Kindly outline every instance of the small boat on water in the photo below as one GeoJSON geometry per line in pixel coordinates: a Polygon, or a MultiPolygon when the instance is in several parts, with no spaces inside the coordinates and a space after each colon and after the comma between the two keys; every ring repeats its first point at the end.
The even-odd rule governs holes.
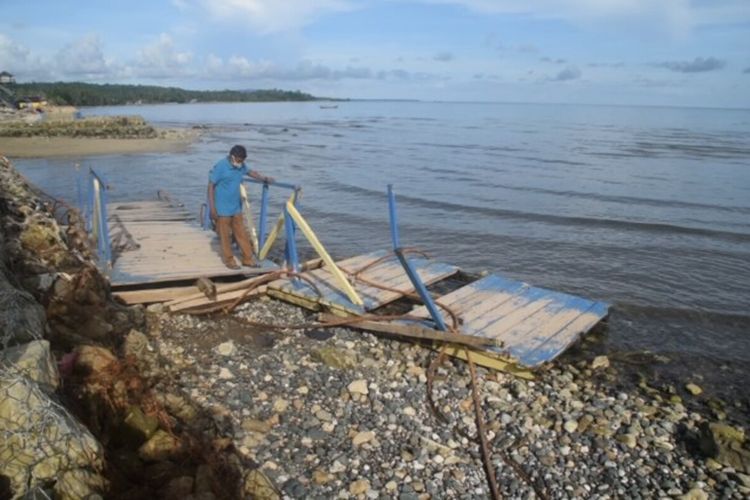
{"type": "Polygon", "coordinates": [[[320,109],[337,109],[338,107],[338,105],[320,105],[320,109]]]}

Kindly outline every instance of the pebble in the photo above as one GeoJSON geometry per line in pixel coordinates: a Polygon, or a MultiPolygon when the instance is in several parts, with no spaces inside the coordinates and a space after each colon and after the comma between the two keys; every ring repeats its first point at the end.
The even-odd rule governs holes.
{"type": "Polygon", "coordinates": [[[375,433],[371,431],[363,431],[358,433],[353,437],[352,442],[354,446],[359,446],[365,443],[372,441],[375,437],[375,433]]]}
{"type": "Polygon", "coordinates": [[[575,432],[578,428],[578,422],[574,420],[569,420],[565,422],[564,427],[564,428],[566,432],[571,433],[575,432]]]}
{"type": "Polygon", "coordinates": [[[360,479],[350,484],[349,489],[349,493],[353,495],[358,495],[366,493],[370,490],[370,482],[366,479],[360,479]]]}
{"type": "Polygon", "coordinates": [[[368,381],[361,379],[351,382],[347,388],[350,394],[356,394],[367,395],[369,392],[367,382],[368,381]]]}
{"type": "MultiPolygon", "coordinates": [[[[175,377],[163,377],[159,383],[188,398],[194,407],[210,409],[214,424],[229,434],[231,443],[248,459],[261,465],[287,498],[476,498],[489,496],[479,450],[472,438],[476,433],[469,370],[463,362],[447,359],[437,371],[432,397],[451,425],[444,425],[429,414],[424,379],[431,352],[421,347],[342,328],[331,329],[332,337],[318,341],[297,331],[273,332],[273,347],[252,347],[236,340],[232,354],[212,320],[165,315],[155,348],[166,361],[164,370],[179,374],[179,383],[168,382],[175,377]],[[353,367],[337,368],[316,361],[309,353],[323,345],[358,359],[353,367]],[[195,341],[215,334],[208,350],[195,341]],[[223,369],[232,374],[232,378],[216,377],[223,369]]],[[[506,498],[532,497],[533,489],[499,458],[501,450],[530,473],[535,484],[541,485],[549,497],[650,498],[675,494],[689,500],[701,500],[707,497],[742,497],[743,477],[719,463],[714,471],[711,460],[690,455],[686,446],[674,446],[685,425],[691,433],[702,421],[714,421],[710,416],[668,401],[670,397],[609,384],[608,357],[595,362],[553,364],[532,383],[477,367],[486,426],[498,481],[506,498]]],[[[245,303],[233,313],[258,322],[305,322],[309,317],[298,308],[273,300],[245,303]]]]}
{"type": "Polygon", "coordinates": [[[233,341],[229,340],[231,341],[224,342],[220,344],[216,347],[216,353],[222,356],[226,357],[230,357],[236,353],[236,347],[233,341]]]}

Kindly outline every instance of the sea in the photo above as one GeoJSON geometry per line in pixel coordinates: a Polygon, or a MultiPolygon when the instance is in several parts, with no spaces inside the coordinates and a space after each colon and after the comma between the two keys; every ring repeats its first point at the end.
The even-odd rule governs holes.
{"type": "MultiPolygon", "coordinates": [[[[203,135],[186,152],[18,160],[14,163],[31,181],[49,193],[76,204],[76,170],[93,168],[107,177],[111,200],[151,199],[163,188],[197,215],[205,197],[208,170],[236,143],[247,146],[249,166],[278,180],[302,186],[301,211],[328,250],[338,258],[391,247],[386,189],[391,183],[397,198],[401,242],[471,272],[488,271],[535,285],[611,303],[611,313],[601,347],[613,357],[636,360],[643,354],[649,365],[661,364],[679,378],[714,387],[727,393],[749,395],[750,327],[750,110],[660,107],[388,101],[345,101],[332,108],[329,103],[202,103],[85,108],[83,115],[141,115],[156,126],[198,128],[203,135]]],[[[289,191],[271,189],[273,221],[289,191]]],[[[260,189],[256,185],[249,192],[257,201],[260,189]]]]}

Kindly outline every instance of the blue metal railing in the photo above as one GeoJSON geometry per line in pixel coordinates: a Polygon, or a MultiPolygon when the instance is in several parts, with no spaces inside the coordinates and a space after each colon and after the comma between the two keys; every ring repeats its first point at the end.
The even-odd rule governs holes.
{"type": "Polygon", "coordinates": [[[395,194],[393,190],[393,186],[389,183],[388,188],[388,194],[390,227],[393,244],[393,250],[399,260],[407,275],[429,312],[431,317],[436,325],[437,329],[446,331],[447,328],[432,298],[414,268],[405,255],[401,246],[398,229],[395,194]]]}
{"type": "MultiPolygon", "coordinates": [[[[107,206],[108,202],[108,184],[102,176],[90,168],[88,176],[88,194],[85,207],[81,210],[85,218],[86,230],[95,238],[98,258],[100,268],[106,272],[111,271],[112,259],[112,253],[109,235],[107,206]]],[[[79,175],[78,183],[79,203],[83,203],[82,188],[83,180],[79,175]]]]}
{"type": "MultiPolygon", "coordinates": [[[[268,235],[267,228],[268,207],[270,195],[270,187],[285,189],[298,193],[301,191],[301,187],[290,183],[280,182],[275,181],[272,183],[251,178],[246,178],[244,182],[262,185],[261,202],[258,225],[258,252],[264,245],[268,235]]],[[[290,226],[294,230],[294,224],[291,220],[291,225],[287,224],[288,215],[285,212],[285,227],[287,231],[287,236],[289,236],[288,231],[290,226]]],[[[298,205],[297,197],[295,197],[295,205],[298,205]]],[[[292,235],[295,235],[293,230],[292,235]]],[[[295,255],[296,258],[296,250],[295,255]]]]}
{"type": "MultiPolygon", "coordinates": [[[[269,234],[268,215],[270,199],[270,187],[289,190],[294,193],[293,198],[295,207],[299,207],[299,194],[301,190],[301,186],[285,182],[270,182],[247,177],[242,180],[248,184],[261,184],[260,209],[257,224],[257,246],[255,250],[258,255],[266,244],[269,234]]],[[[296,243],[296,225],[284,206],[282,214],[286,239],[285,252],[285,259],[288,266],[296,272],[299,267],[299,262],[296,243]]],[[[207,202],[201,205],[201,223],[204,230],[212,229],[212,223],[210,217],[210,210],[207,202]]]]}

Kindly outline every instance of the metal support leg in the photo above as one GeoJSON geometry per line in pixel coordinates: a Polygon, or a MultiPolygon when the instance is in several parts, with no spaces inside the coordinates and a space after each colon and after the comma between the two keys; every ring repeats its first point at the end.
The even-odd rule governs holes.
{"type": "Polygon", "coordinates": [[[285,209],[284,214],[285,220],[286,242],[286,258],[289,269],[296,273],[299,271],[299,265],[296,245],[295,236],[295,223],[287,210],[285,209]]]}
{"type": "Polygon", "coordinates": [[[258,245],[259,249],[263,248],[266,240],[267,222],[268,198],[269,187],[267,183],[264,183],[262,189],[260,213],[259,214],[258,245]]]}
{"type": "Polygon", "coordinates": [[[391,233],[394,251],[412,284],[422,300],[429,312],[431,317],[436,325],[437,329],[446,331],[447,328],[432,298],[413,267],[406,257],[401,249],[397,223],[397,218],[395,196],[392,185],[388,185],[389,212],[390,218],[391,233]]]}

